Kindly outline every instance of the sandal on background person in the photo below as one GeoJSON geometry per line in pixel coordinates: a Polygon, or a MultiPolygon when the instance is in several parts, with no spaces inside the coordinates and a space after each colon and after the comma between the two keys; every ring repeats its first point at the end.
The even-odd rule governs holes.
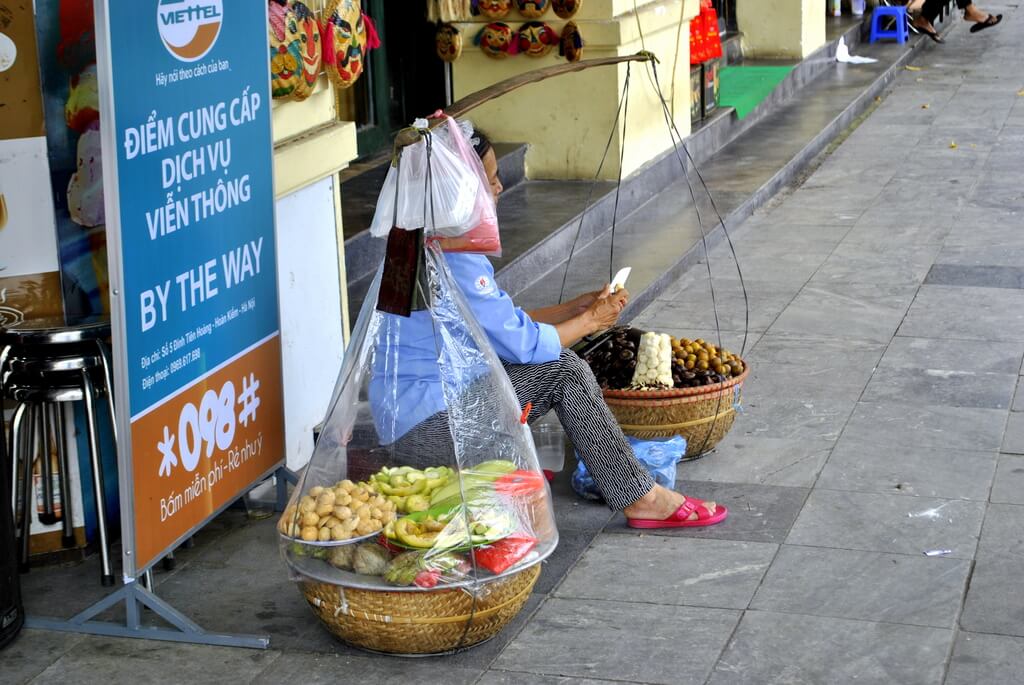
{"type": "Polygon", "coordinates": [[[985,20],[977,22],[970,28],[970,33],[976,33],[987,28],[994,26],[1000,23],[1002,19],[1002,14],[995,15],[989,14],[985,20]]]}

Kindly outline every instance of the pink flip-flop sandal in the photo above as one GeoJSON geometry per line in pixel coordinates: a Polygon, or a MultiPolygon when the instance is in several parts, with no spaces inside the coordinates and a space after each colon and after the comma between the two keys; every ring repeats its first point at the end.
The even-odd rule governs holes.
{"type": "Polygon", "coordinates": [[[716,524],[724,520],[728,515],[728,509],[723,505],[716,503],[716,509],[714,513],[710,512],[704,501],[694,498],[684,496],[684,502],[673,514],[663,520],[645,519],[627,519],[627,525],[633,528],[648,529],[690,527],[702,527],[716,524]],[[689,520],[693,512],[697,513],[697,519],[689,520]]]}

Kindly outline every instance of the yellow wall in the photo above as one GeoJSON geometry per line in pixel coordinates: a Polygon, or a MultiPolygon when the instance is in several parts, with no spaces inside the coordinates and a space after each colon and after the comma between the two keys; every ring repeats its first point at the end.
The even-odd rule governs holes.
{"type": "MultiPolygon", "coordinates": [[[[626,64],[588,69],[527,86],[476,109],[469,117],[498,141],[528,143],[527,172],[530,178],[593,178],[612,130],[627,72],[626,64]]],[[[587,0],[575,18],[585,42],[583,59],[634,54],[644,48],[656,54],[662,63],[656,67],[666,101],[675,102],[675,122],[683,137],[689,134],[689,20],[699,12],[699,0],[636,0],[640,22],[638,29],[633,0],[587,0]],[[673,99],[673,61],[677,64],[673,99]]],[[[658,98],[646,65],[633,63],[622,175],[627,175],[672,146],[658,98]]],[[[512,76],[562,62],[555,49],[542,59],[518,55],[499,60],[485,56],[472,40],[486,22],[457,24],[465,41],[462,57],[453,64],[453,80],[456,99],[512,76]]],[[[610,180],[618,174],[622,140],[621,128],[614,136],[601,176],[610,180]]],[[[543,19],[559,33],[566,22],[549,12],[543,19]]],[[[504,21],[515,29],[525,20],[513,12],[504,21]]]]}
{"type": "Polygon", "coordinates": [[[803,59],[826,43],[826,27],[825,0],[737,0],[737,22],[742,35],[743,52],[745,57],[762,58],[803,59]]]}

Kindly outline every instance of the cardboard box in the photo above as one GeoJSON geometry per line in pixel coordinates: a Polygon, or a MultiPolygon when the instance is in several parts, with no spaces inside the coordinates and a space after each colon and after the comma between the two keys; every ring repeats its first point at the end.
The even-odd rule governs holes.
{"type": "Polygon", "coordinates": [[[719,71],[721,64],[721,59],[713,59],[702,63],[703,75],[702,102],[702,108],[703,116],[707,117],[717,110],[719,103],[719,71]]]}
{"type": "Polygon", "coordinates": [[[703,107],[702,103],[703,93],[703,70],[700,64],[691,66],[690,73],[690,104],[691,124],[695,124],[701,121],[703,114],[703,107]]]}

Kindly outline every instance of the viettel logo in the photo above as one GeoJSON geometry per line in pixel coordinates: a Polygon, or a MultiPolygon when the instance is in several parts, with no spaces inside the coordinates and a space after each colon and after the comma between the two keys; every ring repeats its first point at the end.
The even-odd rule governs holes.
{"type": "Polygon", "coordinates": [[[157,19],[159,32],[165,46],[171,54],[181,61],[190,62],[198,60],[205,56],[217,41],[223,18],[222,0],[160,0],[157,9],[157,19]]]}

